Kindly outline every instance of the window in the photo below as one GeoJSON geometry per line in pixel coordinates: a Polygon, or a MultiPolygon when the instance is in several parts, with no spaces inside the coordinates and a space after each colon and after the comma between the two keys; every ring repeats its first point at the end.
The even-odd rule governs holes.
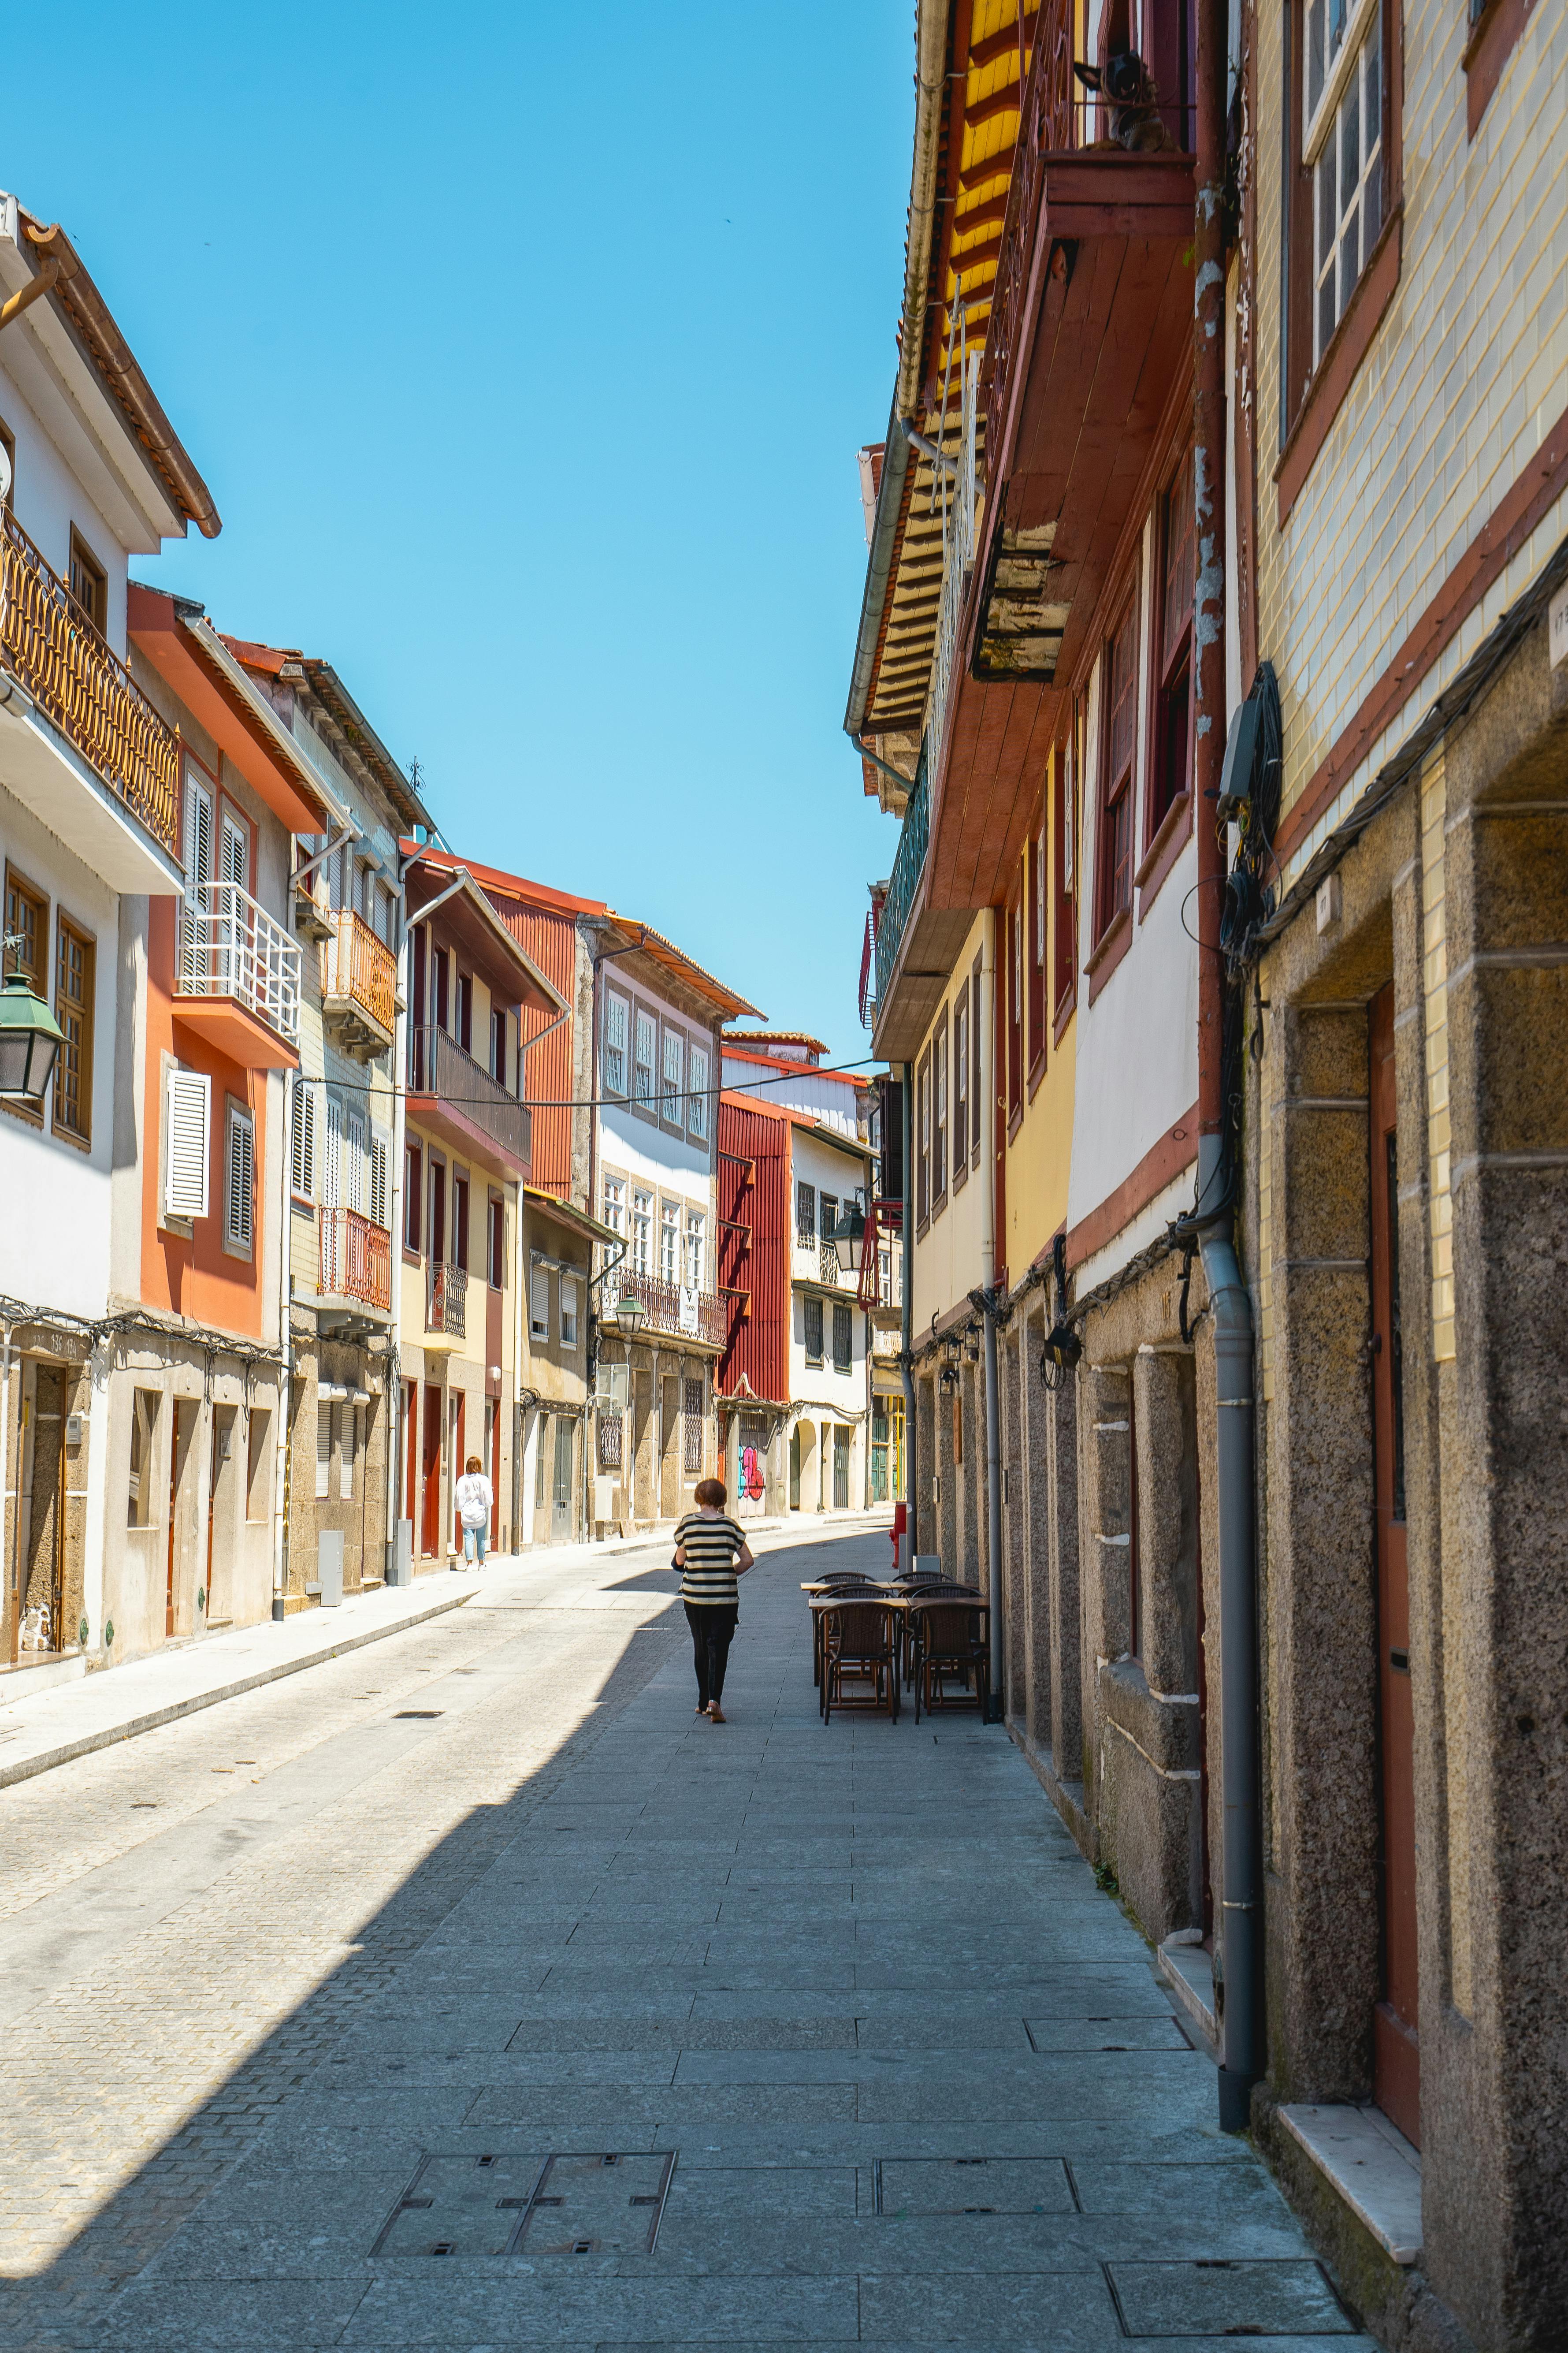
{"type": "Polygon", "coordinates": [[[107,624],[107,575],[79,531],[73,526],[70,533],[69,552],[69,588],[71,596],[82,615],[100,636],[105,635],[107,624]]]}
{"type": "Polygon", "coordinates": [[[1007,1060],[1007,1103],[1010,1115],[1021,1111],[1023,1093],[1024,1039],[1024,948],[1025,910],[1020,898],[1006,912],[1005,919],[1005,973],[1007,1060]]]}
{"type": "Polygon", "coordinates": [[[684,1403],[684,1440],[683,1470],[688,1478],[701,1476],[703,1456],[703,1381],[700,1378],[687,1378],[683,1383],[684,1403]]]}
{"type": "Polygon", "coordinates": [[[432,1155],[429,1161],[427,1189],[428,1252],[433,1266],[438,1264],[447,1258],[447,1238],[446,1166],[443,1162],[432,1155]]]}
{"type": "Polygon", "coordinates": [[[503,1008],[492,1006],[490,1019],[489,1071],[492,1077],[503,1087],[507,1084],[507,1017],[503,1008]]]}
{"type": "Polygon", "coordinates": [[[561,1342],[563,1347],[575,1348],[579,1339],[578,1309],[578,1285],[575,1278],[563,1273],[560,1277],[561,1342]]]}
{"type": "Polygon", "coordinates": [[[807,1366],[820,1367],[823,1362],[823,1346],[824,1303],[820,1296],[807,1295],[803,1299],[805,1351],[807,1366]]]}
{"type": "Polygon", "coordinates": [[[472,1053],[472,1025],[474,984],[472,976],[459,971],[457,981],[457,1041],[465,1052],[472,1053]]]}
{"type": "Polygon", "coordinates": [[[1320,361],[1349,301],[1381,227],[1383,215],[1382,57],[1380,0],[1363,0],[1360,7],[1348,7],[1345,0],[1307,0],[1303,106],[1302,154],[1312,179],[1313,228],[1313,365],[1320,361]]]}
{"type": "Polygon", "coordinates": [[[405,1146],[405,1175],[404,1224],[403,1239],[405,1250],[416,1255],[420,1253],[423,1229],[422,1216],[422,1152],[418,1145],[408,1143],[405,1146]]]}
{"type": "Polygon", "coordinates": [[[452,1263],[466,1271],[469,1264],[469,1181],[466,1175],[455,1175],[453,1182],[453,1237],[452,1263]]]}
{"type": "Polygon", "coordinates": [[[689,1134],[695,1139],[705,1142],[708,1133],[709,1109],[708,1096],[709,1058],[706,1051],[693,1045],[689,1053],[687,1121],[689,1134]]]}
{"type": "Polygon", "coordinates": [[[530,1295],[530,1320],[531,1336],[535,1339],[547,1341],[550,1335],[549,1289],[549,1269],[536,1261],[531,1267],[530,1295]]]}
{"type": "Polygon", "coordinates": [[[931,1204],[931,1151],[930,1052],[921,1059],[916,1076],[916,1193],[915,1208],[917,1223],[923,1223],[929,1218],[931,1204]]]}
{"type": "Polygon", "coordinates": [[[971,1165],[978,1164],[983,1132],[982,1120],[984,1090],[990,1083],[983,1014],[982,962],[978,956],[973,967],[970,985],[972,1077],[971,1085],[971,1165]]]}
{"type": "Polygon", "coordinates": [[[647,1189],[634,1187],[632,1199],[631,1258],[634,1272],[647,1276],[652,1273],[652,1238],[653,1196],[647,1189]]]}
{"type": "Polygon", "coordinates": [[[801,1249],[815,1250],[816,1241],[816,1189],[810,1183],[796,1181],[796,1243],[801,1249]]]}
{"type": "Polygon", "coordinates": [[[657,1025],[653,1016],[638,1007],[635,1020],[635,1099],[638,1103],[651,1106],[655,1098],[655,1060],[657,1043],[657,1025]]]}
{"type": "MultiPolygon", "coordinates": [[[[293,1090],[291,1105],[290,1181],[292,1194],[306,1203],[313,1199],[315,1182],[315,1098],[313,1089],[304,1081],[297,1080],[293,1090]]],[[[416,1149],[409,1148],[416,1165],[418,1157],[416,1149]]]]}
{"type": "Polygon", "coordinates": [[[55,1016],[64,1035],[57,1055],[54,1085],[53,1123],[56,1132],[66,1134],[85,1144],[90,1139],[92,1066],[92,1006],[95,963],[94,942],[61,915],[57,927],[55,1016]]]}
{"type": "Polygon", "coordinates": [[[1074,712],[1074,732],[1058,750],[1054,765],[1052,809],[1055,874],[1055,919],[1053,1008],[1058,1019],[1073,988],[1075,977],[1075,913],[1073,893],[1074,782],[1078,770],[1076,742],[1078,714],[1074,712]]]}
{"type": "Polygon", "coordinates": [[[221,822],[220,860],[217,880],[248,892],[250,868],[250,836],[248,827],[226,808],[221,822]]]}
{"type": "Polygon", "coordinates": [[[268,1474],[268,1443],[271,1416],[269,1410],[251,1406],[247,1419],[247,1519],[252,1523],[270,1520],[272,1506],[271,1482],[268,1474]]]}
{"type": "Polygon", "coordinates": [[[684,1280],[689,1288],[700,1292],[704,1288],[705,1267],[705,1214],[701,1211],[689,1207],[686,1213],[684,1280]]]}
{"type": "Polygon", "coordinates": [[[605,1026],[601,1064],[601,1085],[605,1095],[625,1098],[626,1092],[626,1062],[629,1009],[626,1000],[607,988],[605,998],[605,1026]]]}
{"type": "Polygon", "coordinates": [[[952,1039],[952,1090],[953,1182],[955,1188],[966,1180],[968,1170],[967,1143],[970,1109],[970,1046],[971,1020],[968,987],[963,986],[953,1005],[952,1039]]]}
{"type": "Polygon", "coordinates": [[[132,1414],[128,1494],[127,1525],[133,1527],[153,1525],[155,1482],[154,1461],[154,1438],[160,1395],[155,1391],[139,1388],[134,1391],[132,1414]]]}
{"type": "Polygon", "coordinates": [[[1138,601],[1131,594],[1103,656],[1104,677],[1101,734],[1101,797],[1099,833],[1099,892],[1097,937],[1101,937],[1130,902],[1132,859],[1133,765],[1135,749],[1138,601]]]}
{"type": "Polygon", "coordinates": [[[945,1198],[947,1188],[947,1150],[949,1131],[948,1086],[948,1033],[944,1008],[932,1045],[932,1126],[931,1180],[933,1208],[945,1198]]]}
{"type": "Polygon", "coordinates": [[[367,1208],[369,1152],[367,1125],[363,1112],[350,1109],[345,1117],[345,1205],[357,1215],[364,1216],[367,1208]]]}
{"type": "Polygon", "coordinates": [[[1041,824],[1029,841],[1026,860],[1028,911],[1026,1007],[1027,1012],[1026,1060],[1032,1072],[1037,1070],[1046,1050],[1046,961],[1047,939],[1047,840],[1043,811],[1041,824]]]}
{"type": "Polygon", "coordinates": [[[225,1242],[229,1250],[248,1253],[252,1249],[254,1209],[254,1123],[249,1112],[231,1103],[227,1107],[226,1167],[225,1242]]]}
{"type": "Polygon", "coordinates": [[[391,1212],[389,1185],[389,1144],[387,1138],[373,1131],[370,1150],[370,1219],[376,1227],[384,1230],[390,1228],[391,1212]]]}
{"type": "Polygon", "coordinates": [[[849,1303],[835,1303],[833,1312],[833,1363],[835,1371],[843,1374],[851,1372],[853,1363],[852,1313],[849,1303]]]}
{"type": "Polygon", "coordinates": [[[666,1027],[663,1037],[663,1092],[661,1113],[666,1121],[679,1126],[682,1124],[682,1082],[684,1060],[684,1037],[679,1031],[666,1027]]]}
{"type": "Polygon", "coordinates": [[[180,1220],[193,1220],[208,1215],[208,1145],[211,1080],[207,1075],[175,1068],[168,1071],[167,1086],[165,1214],[180,1220]]]}
{"type": "Polygon", "coordinates": [[[1191,644],[1194,582],[1194,459],[1188,451],[1161,503],[1160,532],[1162,560],[1157,576],[1158,598],[1153,630],[1155,684],[1154,721],[1145,827],[1146,846],[1152,843],[1171,809],[1188,792],[1191,774],[1191,644]]]}
{"type": "Polygon", "coordinates": [[[341,1099],[330,1094],[325,1097],[325,1135],[321,1171],[321,1200],[324,1207],[335,1208],[342,1204],[344,1127],[343,1108],[341,1099]]]}
{"type": "Polygon", "coordinates": [[[330,1493],[330,1478],[333,1434],[333,1408],[331,1403],[318,1399],[314,1493],[317,1500],[325,1500],[330,1493]]]}
{"type": "Polygon", "coordinates": [[[603,1222],[617,1237],[625,1234],[626,1183],[623,1177],[606,1173],[604,1182],[603,1207],[603,1222]]]}
{"type": "Polygon", "coordinates": [[[491,1197],[488,1201],[487,1217],[487,1275],[489,1287],[499,1291],[504,1289],[504,1258],[505,1205],[502,1199],[491,1197]]]}
{"type": "Polygon", "coordinates": [[[546,1435],[549,1425],[549,1418],[542,1413],[535,1426],[535,1482],[534,1503],[536,1512],[542,1509],[545,1499],[546,1462],[546,1435]]]}
{"type": "Polygon", "coordinates": [[[340,1453],[340,1500],[351,1503],[353,1497],[359,1415],[357,1407],[352,1400],[344,1404],[342,1410],[342,1444],[340,1453]]]}
{"type": "Polygon", "coordinates": [[[444,1030],[449,1030],[451,958],[447,948],[436,948],[432,955],[436,1024],[444,1030]]]}
{"type": "Polygon", "coordinates": [[[661,1204],[659,1240],[659,1280],[673,1286],[679,1280],[679,1210],[678,1205],[668,1201],[661,1204]]]}
{"type": "Polygon", "coordinates": [[[46,997],[45,969],[48,928],[48,901],[8,868],[5,879],[5,896],[4,969],[5,974],[24,974],[35,994],[46,997]]]}

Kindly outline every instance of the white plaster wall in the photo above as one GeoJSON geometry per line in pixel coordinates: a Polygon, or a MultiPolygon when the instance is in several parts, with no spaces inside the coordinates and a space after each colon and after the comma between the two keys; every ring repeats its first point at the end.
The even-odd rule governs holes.
{"type": "Polygon", "coordinates": [[[742,1091],[752,1101],[777,1103],[803,1113],[852,1139],[858,1135],[855,1082],[814,1072],[781,1072],[776,1079],[767,1076],[768,1065],[764,1058],[725,1052],[722,1060],[723,1085],[742,1091]]]}
{"type": "Polygon", "coordinates": [[[16,441],[15,480],[11,504],[17,520],[58,576],[68,582],[70,529],[74,522],[109,577],[105,636],[122,659],[126,650],[126,592],[128,552],[73,475],[40,418],[5,366],[0,366],[0,417],[16,441]]]}
{"type": "Polygon", "coordinates": [[[0,1294],[92,1319],[107,1312],[110,1258],[110,1175],[113,1155],[113,1099],[119,956],[119,897],[5,789],[0,776],[0,866],[9,861],[50,901],[47,973],[53,974],[55,927],[60,907],[96,941],[91,1149],[54,1138],[20,1117],[0,1109],[0,1294]]]}

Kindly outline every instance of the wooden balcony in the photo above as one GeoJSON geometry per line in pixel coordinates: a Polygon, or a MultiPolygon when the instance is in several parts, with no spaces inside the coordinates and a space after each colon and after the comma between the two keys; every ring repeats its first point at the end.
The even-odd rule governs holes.
{"type": "Polygon", "coordinates": [[[390,1232],[353,1209],[340,1207],[321,1208],[319,1217],[319,1290],[324,1297],[354,1301],[382,1312],[390,1312],[392,1301],[392,1255],[390,1232]]]}
{"type": "Polygon", "coordinates": [[[331,930],[321,950],[322,1018],[346,1052],[358,1060],[368,1061],[387,1051],[393,1042],[395,1018],[396,967],[393,952],[356,912],[342,908],[328,915],[331,930]]]}
{"type": "Polygon", "coordinates": [[[465,1156],[476,1155],[511,1177],[527,1177],[531,1166],[531,1120],[529,1109],[478,1063],[447,1032],[435,1025],[417,1025],[407,1030],[407,1117],[465,1156]]]}
{"type": "Polygon", "coordinates": [[[180,741],[99,632],[85,619],[68,589],[8,509],[0,509],[0,660],[23,694],[4,696],[5,718],[18,735],[7,764],[7,785],[118,889],[167,891],[177,886],[177,801],[181,754],[180,741]],[[103,802],[65,756],[50,755],[50,733],[89,766],[109,797],[103,802]]]}
{"type": "Polygon", "coordinates": [[[607,1321],[615,1322],[616,1301],[629,1294],[640,1301],[644,1314],[638,1335],[672,1336],[707,1347],[722,1350],[728,1335],[728,1312],[721,1297],[647,1275],[616,1270],[604,1285],[605,1302],[603,1313],[607,1321]]]}

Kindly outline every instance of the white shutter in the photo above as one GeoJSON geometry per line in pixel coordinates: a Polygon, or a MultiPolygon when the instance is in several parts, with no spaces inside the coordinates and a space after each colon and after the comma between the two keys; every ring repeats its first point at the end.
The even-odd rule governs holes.
{"type": "Polygon", "coordinates": [[[377,1227],[386,1229],[390,1222],[390,1210],[388,1183],[388,1144],[386,1138],[373,1133],[371,1149],[370,1218],[377,1227]]]}
{"type": "Polygon", "coordinates": [[[196,923],[195,916],[206,914],[210,905],[209,883],[212,878],[213,812],[211,795],[205,786],[187,768],[184,789],[185,895],[180,927],[180,965],[182,976],[189,981],[204,971],[207,943],[205,925],[196,923]]]}
{"type": "Polygon", "coordinates": [[[707,1134],[708,1113],[707,1095],[709,1065],[706,1052],[693,1046],[689,1053],[688,1120],[690,1134],[702,1139],[707,1134]]]}
{"type": "Polygon", "coordinates": [[[329,1493],[332,1432],[332,1408],[331,1404],[318,1402],[315,1497],[319,1500],[327,1498],[329,1493]]]}
{"type": "Polygon", "coordinates": [[[531,1318],[533,1334],[537,1336],[549,1337],[549,1271],[541,1265],[531,1269],[531,1318]]]}
{"type": "Polygon", "coordinates": [[[342,1501],[353,1502],[358,1430],[358,1409],[351,1402],[342,1409],[342,1433],[340,1461],[340,1496],[342,1501]]]}
{"type": "Polygon", "coordinates": [[[335,1208],[341,1205],[342,1195],[343,1120],[342,1105],[338,1099],[328,1095],[326,1102],[326,1130],[324,1161],[321,1172],[321,1200],[324,1207],[335,1208]]]}
{"type": "Polygon", "coordinates": [[[346,1205],[354,1212],[363,1216],[366,1208],[366,1181],[368,1171],[367,1132],[363,1114],[350,1111],[346,1122],[346,1205]]]}
{"type": "Polygon", "coordinates": [[[211,1080],[206,1074],[174,1069],[168,1077],[165,1209],[167,1215],[185,1219],[204,1219],[208,1213],[208,1148],[211,1080]]]}
{"type": "Polygon", "coordinates": [[[253,1236],[254,1131],[249,1114],[230,1105],[227,1120],[226,1185],[226,1232],[227,1240],[237,1248],[250,1249],[253,1236]]]}
{"type": "Polygon", "coordinates": [[[560,1298],[563,1343],[569,1345],[574,1345],[577,1338],[577,1284],[574,1278],[562,1275],[560,1279],[560,1298]]]}
{"type": "Polygon", "coordinates": [[[293,1101],[292,1160],[291,1180],[293,1192],[302,1199],[310,1200],[314,1198],[315,1176],[315,1098],[313,1089],[308,1082],[299,1082],[296,1086],[293,1101]]]}
{"type": "Polygon", "coordinates": [[[249,833],[226,813],[222,821],[222,846],[220,880],[248,891],[248,860],[249,833]]]}

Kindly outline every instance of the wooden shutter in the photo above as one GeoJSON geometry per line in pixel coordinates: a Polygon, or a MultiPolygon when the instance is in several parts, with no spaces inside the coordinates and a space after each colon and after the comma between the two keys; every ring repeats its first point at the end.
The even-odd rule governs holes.
{"type": "Polygon", "coordinates": [[[315,1496],[319,1501],[329,1495],[332,1430],[332,1408],[330,1403],[319,1402],[317,1413],[317,1432],[315,1496]]]}
{"type": "Polygon", "coordinates": [[[342,1195],[343,1114],[342,1103],[330,1095],[326,1102],[326,1133],[324,1163],[322,1170],[321,1198],[324,1206],[333,1208],[341,1205],[342,1195]]]}
{"type": "Polygon", "coordinates": [[[358,1408],[351,1401],[343,1406],[342,1444],[340,1457],[340,1496],[342,1501],[349,1502],[353,1500],[358,1430],[358,1408]]]}
{"type": "Polygon", "coordinates": [[[254,1129],[249,1113],[230,1106],[227,1117],[226,1182],[226,1232],[227,1240],[237,1248],[250,1249],[253,1237],[254,1129]]]}
{"type": "Polygon", "coordinates": [[[211,1080],[206,1074],[181,1070],[170,1071],[168,1081],[165,1208],[167,1215],[184,1219],[205,1218],[208,1213],[208,1146],[211,1080]]]}
{"type": "Polygon", "coordinates": [[[291,1182],[293,1193],[303,1199],[310,1200],[314,1197],[315,1167],[315,1098],[313,1090],[307,1082],[297,1084],[294,1094],[291,1146],[291,1182]]]}
{"type": "Polygon", "coordinates": [[[384,1229],[390,1226],[390,1210],[388,1179],[388,1144],[386,1138],[373,1133],[371,1146],[370,1216],[373,1223],[384,1229]]]}
{"type": "Polygon", "coordinates": [[[366,1209],[367,1144],[366,1125],[362,1114],[350,1111],[346,1120],[346,1205],[353,1211],[363,1216],[366,1209]]]}
{"type": "Polygon", "coordinates": [[[205,914],[209,905],[208,885],[212,878],[213,838],[213,806],[209,789],[187,769],[184,786],[184,828],[185,910],[181,918],[181,974],[189,982],[203,967],[206,944],[205,930],[195,920],[197,913],[205,914]]]}
{"type": "Polygon", "coordinates": [[[549,1272],[547,1268],[535,1264],[531,1272],[531,1322],[534,1336],[549,1337],[549,1272]]]}
{"type": "Polygon", "coordinates": [[[248,861],[249,841],[248,831],[226,813],[222,820],[221,865],[219,879],[248,891],[248,861]]]}

